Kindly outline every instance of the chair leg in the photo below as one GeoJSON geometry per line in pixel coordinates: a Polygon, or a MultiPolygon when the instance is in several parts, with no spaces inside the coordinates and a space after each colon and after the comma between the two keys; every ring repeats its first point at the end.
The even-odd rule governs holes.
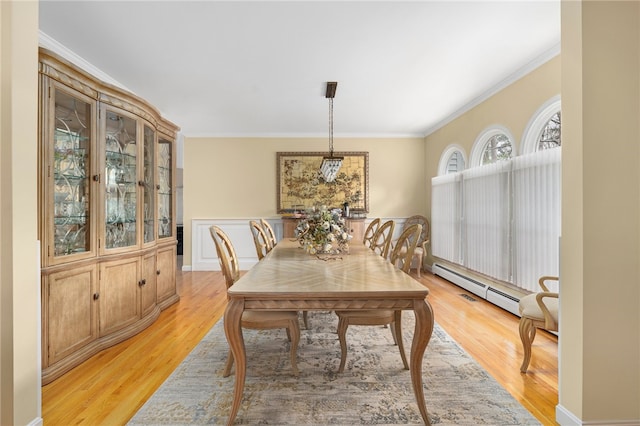
{"type": "Polygon", "coordinates": [[[531,347],[536,334],[536,328],[533,324],[533,321],[530,319],[525,317],[521,317],[519,325],[519,331],[521,340],[523,345],[524,355],[523,361],[520,370],[522,373],[526,373],[528,366],[530,362],[532,352],[531,347]]]}
{"type": "Polygon", "coordinates": [[[297,366],[297,348],[299,343],[300,337],[300,330],[299,323],[296,317],[296,321],[291,321],[289,328],[287,329],[289,334],[291,335],[291,361],[292,369],[294,376],[299,377],[299,372],[297,366]]]}
{"type": "Polygon", "coordinates": [[[417,275],[420,279],[421,275],[423,259],[423,255],[421,254],[420,256],[416,256],[418,257],[418,262],[417,275]]]}
{"type": "Polygon", "coordinates": [[[398,310],[394,312],[394,325],[391,329],[395,330],[394,336],[399,349],[403,364],[405,370],[409,370],[409,366],[406,357],[403,343],[402,332],[401,317],[402,311],[398,310]]]}
{"type": "Polygon", "coordinates": [[[231,350],[229,350],[227,359],[223,373],[223,377],[227,377],[230,375],[232,366],[233,366],[234,362],[233,354],[232,354],[231,350]]]}
{"type": "Polygon", "coordinates": [[[341,373],[343,372],[346,362],[347,349],[346,340],[346,333],[348,326],[348,322],[343,318],[339,318],[338,327],[337,331],[340,343],[341,351],[341,359],[339,368],[338,372],[341,373]]]}

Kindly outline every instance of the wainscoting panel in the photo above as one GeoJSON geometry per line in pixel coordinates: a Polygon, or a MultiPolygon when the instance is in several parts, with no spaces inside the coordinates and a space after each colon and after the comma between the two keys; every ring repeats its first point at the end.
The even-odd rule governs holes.
{"type": "MultiPolygon", "coordinates": [[[[249,225],[250,218],[245,219],[192,219],[192,260],[191,271],[219,271],[220,268],[215,248],[208,228],[213,225],[219,226],[230,238],[235,248],[241,270],[248,270],[258,261],[249,225]]],[[[282,239],[283,231],[283,223],[281,219],[267,219],[273,229],[278,241],[282,239]]],[[[399,237],[406,218],[383,218],[383,222],[390,219],[395,220],[394,239],[399,237]]],[[[365,228],[374,219],[369,217],[365,222],[365,228]]],[[[362,242],[353,242],[357,244],[362,242]]]]}
{"type": "Polygon", "coordinates": [[[241,270],[248,270],[258,261],[249,225],[249,219],[193,219],[192,224],[192,271],[219,271],[220,267],[214,244],[210,234],[209,227],[213,225],[219,226],[229,237],[235,249],[238,259],[239,265],[241,270]]]}

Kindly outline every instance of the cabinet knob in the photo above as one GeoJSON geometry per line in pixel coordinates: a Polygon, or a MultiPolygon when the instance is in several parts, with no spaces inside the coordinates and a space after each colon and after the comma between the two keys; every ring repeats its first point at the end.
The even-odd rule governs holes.
{"type": "Polygon", "coordinates": [[[159,271],[158,269],[156,272],[157,275],[160,275],[161,273],[160,269],[159,271]]]}
{"type": "Polygon", "coordinates": [[[93,300],[98,300],[100,296],[101,295],[97,292],[93,294],[93,300]]]}
{"type": "Polygon", "coordinates": [[[159,190],[160,190],[161,186],[158,184],[157,186],[156,184],[156,189],[159,190]]]}
{"type": "Polygon", "coordinates": [[[92,176],[93,181],[98,182],[100,181],[100,175],[98,174],[92,176]]]}
{"type": "Polygon", "coordinates": [[[143,279],[139,281],[138,284],[141,287],[145,285],[146,283],[146,279],[143,279]]]}
{"type": "Polygon", "coordinates": [[[145,185],[144,181],[140,180],[139,182],[138,180],[138,184],[140,187],[144,187],[145,185]]]}

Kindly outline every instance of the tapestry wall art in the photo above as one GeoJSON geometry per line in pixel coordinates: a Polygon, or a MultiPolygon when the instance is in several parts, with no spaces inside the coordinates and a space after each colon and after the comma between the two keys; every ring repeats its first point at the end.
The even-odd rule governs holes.
{"type": "Polygon", "coordinates": [[[329,154],[321,152],[277,152],[277,192],[278,214],[290,214],[297,213],[309,208],[322,205],[332,208],[342,208],[346,201],[349,205],[350,212],[357,214],[364,214],[369,211],[368,200],[369,173],[368,166],[368,152],[334,152],[334,156],[345,158],[334,182],[326,182],[319,171],[323,157],[329,154]]]}

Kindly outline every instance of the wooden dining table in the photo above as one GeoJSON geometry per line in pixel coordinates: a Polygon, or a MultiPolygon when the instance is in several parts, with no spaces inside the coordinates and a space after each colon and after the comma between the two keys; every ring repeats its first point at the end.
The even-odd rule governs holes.
{"type": "Polygon", "coordinates": [[[425,350],[432,334],[434,322],[432,309],[427,299],[429,289],[360,243],[350,243],[349,254],[330,255],[312,255],[305,252],[296,241],[286,239],[281,241],[260,261],[228,289],[229,302],[224,315],[224,329],[235,363],[235,377],[233,401],[227,425],[233,425],[242,399],[246,375],[247,360],[240,319],[245,310],[269,311],[335,311],[390,309],[395,310],[413,310],[415,314],[415,326],[409,362],[411,380],[418,407],[425,424],[429,425],[422,380],[422,363],[425,350]]]}

